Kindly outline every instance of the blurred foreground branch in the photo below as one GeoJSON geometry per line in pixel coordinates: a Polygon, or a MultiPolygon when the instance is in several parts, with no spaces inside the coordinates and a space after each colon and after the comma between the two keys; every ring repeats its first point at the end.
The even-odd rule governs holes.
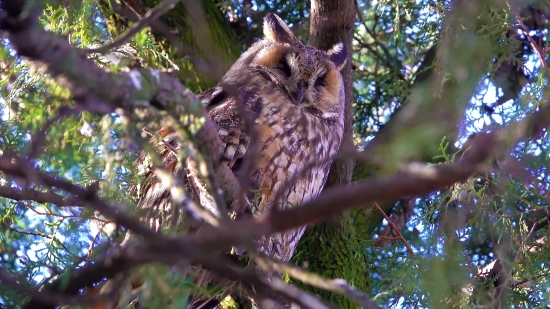
{"type": "MultiPolygon", "coordinates": [[[[53,290],[75,295],[82,288],[113,277],[139,265],[156,262],[172,265],[182,262],[199,262],[219,274],[228,274],[246,284],[250,290],[266,294],[275,293],[302,305],[306,308],[329,308],[315,297],[277,280],[271,282],[252,273],[239,269],[229,261],[212,258],[231,247],[247,244],[250,240],[333,218],[349,210],[380,202],[394,201],[404,196],[423,196],[465,180],[473,174],[486,172],[491,167],[485,163],[493,158],[506,152],[521,140],[539,137],[550,124],[550,107],[546,103],[534,114],[502,130],[477,134],[468,145],[464,152],[454,163],[431,166],[417,163],[403,164],[396,175],[373,177],[356,185],[330,188],[317,199],[295,208],[266,212],[258,216],[224,222],[218,226],[205,226],[197,233],[180,236],[167,236],[148,229],[136,218],[125,213],[122,208],[106,203],[92,190],[80,187],[58,177],[52,176],[37,169],[31,160],[8,152],[0,156],[0,171],[11,176],[26,179],[26,183],[36,183],[61,190],[69,194],[69,200],[98,211],[114,220],[119,225],[143,237],[144,244],[114,250],[106,259],[75,271],[69,279],[70,289],[62,289],[61,278],[49,287],[53,290]]],[[[131,120],[135,117],[135,109],[145,107],[152,110],[170,110],[172,116],[184,127],[193,132],[196,140],[201,141],[200,148],[212,167],[227,196],[234,200],[238,193],[238,182],[226,165],[218,165],[221,145],[216,129],[195,97],[170,75],[152,70],[137,69],[126,73],[113,74],[105,72],[70,46],[66,40],[52,32],[46,32],[38,22],[39,8],[29,1],[4,1],[1,4],[0,26],[19,55],[34,62],[71,91],[79,109],[102,114],[115,112],[131,120]]],[[[347,286],[337,287],[329,286],[340,293],[350,293],[347,286]]],[[[49,201],[63,203],[57,196],[48,196],[49,201]]],[[[17,197],[18,191],[6,192],[2,194],[17,197]]],[[[36,308],[37,303],[31,301],[27,307],[36,308]]]]}

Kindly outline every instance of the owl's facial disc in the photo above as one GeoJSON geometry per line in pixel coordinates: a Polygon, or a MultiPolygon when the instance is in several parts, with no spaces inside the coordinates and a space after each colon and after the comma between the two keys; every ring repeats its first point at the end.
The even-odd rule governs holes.
{"type": "Polygon", "coordinates": [[[309,95],[310,93],[309,89],[312,69],[308,65],[304,65],[304,63],[308,63],[295,51],[286,53],[280,60],[279,63],[275,68],[277,69],[281,67],[285,68],[282,72],[285,72],[283,80],[283,84],[285,89],[291,97],[296,105],[300,105],[310,101],[309,95]]]}

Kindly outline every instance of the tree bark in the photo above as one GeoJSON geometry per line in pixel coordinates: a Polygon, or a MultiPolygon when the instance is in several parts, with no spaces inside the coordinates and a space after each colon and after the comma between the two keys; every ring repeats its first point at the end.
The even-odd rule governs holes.
{"type": "MultiPolygon", "coordinates": [[[[343,278],[358,290],[368,291],[367,273],[365,262],[364,250],[355,250],[362,246],[358,241],[353,224],[353,214],[342,216],[334,221],[324,222],[308,229],[302,239],[292,260],[296,264],[301,265],[308,264],[308,270],[332,279],[337,278],[343,278]]],[[[322,50],[327,50],[336,44],[342,42],[348,51],[348,62],[341,72],[343,77],[346,96],[345,103],[345,112],[344,137],[341,150],[353,149],[353,106],[352,63],[352,43],[355,18],[357,14],[354,0],[311,0],[310,36],[309,45],[322,50]]],[[[333,162],[325,188],[350,183],[353,172],[355,159],[340,159],[333,162]]],[[[358,305],[342,295],[315,288],[293,281],[296,285],[305,290],[319,295],[324,299],[344,308],[354,308],[358,305]]]]}
{"type": "MultiPolygon", "coordinates": [[[[355,18],[357,14],[356,8],[353,0],[347,0],[343,1],[335,0],[311,0],[311,7],[310,34],[309,45],[318,49],[327,50],[336,44],[342,42],[345,46],[348,52],[348,60],[346,65],[341,72],[344,82],[346,96],[344,133],[344,137],[342,145],[343,150],[353,148],[353,91],[351,65],[352,65],[352,44],[355,18]]],[[[352,159],[335,160],[332,165],[325,187],[330,187],[350,182],[355,161],[352,159]]]]}
{"type": "MultiPolygon", "coordinates": [[[[209,62],[214,62],[216,69],[223,75],[230,67],[240,54],[240,47],[237,41],[234,31],[214,0],[206,0],[199,3],[191,3],[192,7],[187,7],[181,2],[159,19],[182,44],[196,51],[202,60],[209,62]]],[[[188,88],[197,94],[217,84],[216,78],[207,73],[199,72],[185,55],[177,54],[171,40],[156,31],[151,31],[159,48],[168,58],[168,60],[157,57],[144,60],[146,65],[160,69],[172,69],[176,67],[179,80],[188,88]]],[[[161,0],[134,1],[124,0],[119,1],[109,0],[100,0],[97,5],[106,21],[108,30],[113,38],[117,37],[138,20],[136,13],[142,16],[148,11],[159,4],[161,0]]]]}

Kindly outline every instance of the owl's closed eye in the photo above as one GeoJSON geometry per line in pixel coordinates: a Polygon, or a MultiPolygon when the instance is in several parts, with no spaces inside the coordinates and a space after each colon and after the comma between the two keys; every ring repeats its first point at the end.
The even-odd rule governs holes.
{"type": "MultiPolygon", "coordinates": [[[[201,97],[211,118],[219,127],[219,134],[224,144],[223,158],[240,177],[246,180],[249,201],[253,201],[256,214],[272,207],[295,207],[317,196],[323,187],[327,177],[331,161],[338,151],[343,137],[344,87],[340,71],[345,64],[348,55],[342,43],[327,51],[318,50],[301,43],[282,20],[274,14],[267,14],[264,20],[264,38],[250,47],[237,61],[221,80],[218,86],[203,93],[201,97]]],[[[303,233],[304,226],[295,230],[281,234],[277,242],[269,241],[261,249],[287,262],[291,257],[295,246],[303,233]]]]}

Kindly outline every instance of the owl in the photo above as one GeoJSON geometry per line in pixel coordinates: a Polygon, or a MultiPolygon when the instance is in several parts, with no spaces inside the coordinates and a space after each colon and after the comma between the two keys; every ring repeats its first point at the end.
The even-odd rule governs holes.
{"type": "MultiPolygon", "coordinates": [[[[263,27],[264,37],[245,51],[215,87],[207,90],[198,96],[212,121],[219,127],[218,133],[223,145],[222,164],[227,164],[245,186],[247,206],[235,210],[237,216],[249,214],[255,215],[274,208],[296,207],[318,196],[326,181],[332,158],[337,154],[343,138],[344,126],[344,86],[340,71],[345,64],[348,56],[343,44],[337,44],[328,51],[318,50],[307,46],[300,42],[285,23],[277,15],[269,13],[265,17],[263,27]]],[[[258,241],[259,250],[284,262],[290,259],[306,227],[299,228],[272,236],[258,241]]],[[[146,187],[141,197],[141,204],[158,207],[169,203],[169,192],[159,184],[146,187]]],[[[162,158],[167,167],[173,170],[177,167],[174,151],[180,148],[170,137],[177,133],[164,127],[159,133],[166,143],[172,143],[171,147],[161,146],[162,158]]]]}
{"type": "MultiPolygon", "coordinates": [[[[247,180],[248,188],[247,200],[253,204],[251,208],[254,214],[261,213],[273,207],[281,208],[296,207],[318,196],[326,181],[332,159],[339,150],[344,130],[344,87],[340,72],[348,56],[343,44],[338,44],[328,51],[321,51],[302,44],[278,16],[270,13],[266,15],[263,26],[264,38],[250,47],[229,70],[217,86],[204,92],[199,96],[213,122],[219,126],[219,135],[223,143],[223,159],[240,178],[247,180]]],[[[301,227],[263,240],[259,244],[262,251],[285,262],[290,259],[296,246],[306,227],[301,227]]]]}

